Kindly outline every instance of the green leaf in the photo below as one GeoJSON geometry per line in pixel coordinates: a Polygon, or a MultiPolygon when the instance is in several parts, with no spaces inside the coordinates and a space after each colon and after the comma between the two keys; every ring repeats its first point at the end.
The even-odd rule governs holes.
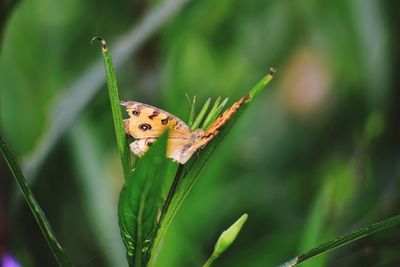
{"type": "Polygon", "coordinates": [[[22,173],[21,169],[10,150],[7,147],[1,136],[0,137],[0,149],[3,155],[8,166],[15,178],[39,226],[48,243],[53,254],[57,261],[60,266],[73,266],[73,265],[69,258],[57,240],[49,222],[39,204],[27,184],[26,180],[22,173]]]}
{"type": "Polygon", "coordinates": [[[130,152],[127,145],[125,129],[123,123],[123,118],[121,110],[120,101],[118,94],[117,84],[115,70],[112,61],[111,55],[108,50],[105,40],[99,37],[95,37],[91,40],[97,40],[101,42],[102,48],[102,53],[105,66],[106,70],[106,75],[109,95],[112,111],[117,143],[118,148],[122,164],[125,180],[130,174],[130,152]]]}
{"type": "Polygon", "coordinates": [[[272,68],[266,76],[265,76],[250,90],[249,94],[242,98],[243,102],[237,110],[221,129],[218,135],[213,139],[201,150],[188,161],[184,166],[179,168],[170,191],[170,193],[165,202],[161,216],[159,228],[156,236],[152,250],[152,257],[148,265],[152,267],[155,263],[160,244],[164,237],[173,219],[181,205],[201,173],[210,157],[219,145],[236,121],[258,93],[267,86],[273,77],[274,71],[272,68]]]}
{"type": "Polygon", "coordinates": [[[397,215],[388,219],[354,231],[343,235],[338,237],[319,246],[304,253],[303,253],[279,266],[280,267],[292,267],[297,265],[305,261],[315,257],[321,254],[339,247],[365,237],[369,236],[373,234],[394,226],[400,223],[400,215],[397,215]]]}
{"type": "Polygon", "coordinates": [[[123,240],[127,250],[127,256],[130,266],[146,266],[149,259],[153,238],[157,228],[158,220],[157,220],[160,208],[162,196],[162,189],[170,164],[176,164],[165,157],[167,140],[167,135],[165,132],[142,158],[138,159],[137,164],[135,169],[128,178],[124,187],[120,195],[119,206],[119,221],[123,240]]]}

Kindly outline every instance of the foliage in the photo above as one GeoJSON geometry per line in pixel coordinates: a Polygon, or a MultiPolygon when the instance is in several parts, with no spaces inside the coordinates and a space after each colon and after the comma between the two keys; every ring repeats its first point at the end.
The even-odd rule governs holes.
{"type": "MultiPolygon", "coordinates": [[[[246,211],[250,217],[235,243],[218,261],[218,266],[275,266],[342,234],[398,214],[399,185],[398,151],[400,130],[397,82],[393,74],[398,72],[398,4],[394,2],[360,1],[220,1],[204,0],[189,2],[151,35],[134,54],[115,55],[121,99],[133,99],[163,108],[187,121],[191,109],[185,102],[185,93],[196,96],[197,103],[203,103],[209,97],[225,96],[232,100],[240,98],[249,86],[262,77],[268,66],[276,66],[279,74],[266,93],[260,94],[220,145],[178,212],[170,226],[158,258],[157,266],[198,266],[205,262],[222,228],[246,211]]],[[[31,188],[50,220],[60,242],[75,263],[87,266],[124,266],[125,252],[118,235],[117,200],[124,181],[116,147],[110,107],[104,86],[88,94],[82,81],[97,81],[97,75],[104,75],[103,65],[87,76],[87,70],[99,57],[97,51],[87,42],[95,33],[105,37],[113,49],[126,48],[126,37],[148,12],[157,10],[161,1],[117,1],[66,1],[58,3],[49,0],[27,1],[21,0],[10,10],[2,27],[0,62],[0,123],[1,133],[25,172],[33,147],[54,140],[54,133],[60,136],[51,148],[35,155],[45,159],[31,188]],[[78,113],[74,109],[84,98],[88,101],[78,113]],[[69,105],[55,105],[69,96],[69,105]],[[81,84],[78,91],[69,91],[73,84],[81,84]],[[75,116],[59,116],[73,111],[75,116]],[[44,132],[53,133],[41,138],[44,132]]],[[[17,188],[4,163],[0,169],[0,220],[5,219],[6,239],[0,241],[0,250],[8,250],[25,266],[50,266],[53,258],[27,207],[15,201],[17,188]]],[[[397,228],[393,227],[305,262],[301,266],[355,266],[398,265],[397,228]]],[[[162,196],[169,192],[163,187],[162,196]]]]}

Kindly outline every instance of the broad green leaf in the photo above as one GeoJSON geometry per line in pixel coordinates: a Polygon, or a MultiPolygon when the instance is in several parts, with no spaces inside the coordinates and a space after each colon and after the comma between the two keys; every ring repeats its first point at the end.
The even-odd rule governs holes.
{"type": "Polygon", "coordinates": [[[162,188],[165,181],[168,170],[172,161],[165,157],[167,140],[167,135],[165,132],[151,148],[144,157],[139,159],[134,170],[128,178],[124,187],[120,194],[119,209],[119,219],[122,237],[127,249],[127,256],[130,266],[146,266],[150,256],[150,249],[153,243],[153,238],[157,228],[158,219],[162,197],[162,188]]]}
{"type": "Polygon", "coordinates": [[[3,155],[8,166],[15,178],[39,226],[51,249],[53,254],[60,266],[73,266],[73,265],[66,253],[57,240],[49,222],[39,204],[31,191],[21,170],[19,165],[11,152],[7,147],[1,136],[0,137],[0,149],[3,155]]]}

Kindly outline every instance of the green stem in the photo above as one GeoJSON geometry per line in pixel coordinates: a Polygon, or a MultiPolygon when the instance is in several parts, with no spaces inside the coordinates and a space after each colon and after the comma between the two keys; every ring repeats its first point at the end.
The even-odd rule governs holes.
{"type": "Polygon", "coordinates": [[[391,227],[400,223],[400,215],[398,215],[393,217],[366,227],[364,227],[344,235],[338,237],[316,248],[309,251],[298,256],[298,261],[301,262],[320,254],[328,251],[348,243],[373,234],[375,233],[391,227]]]}
{"type": "Polygon", "coordinates": [[[159,221],[160,222],[162,221],[168,209],[172,199],[178,187],[179,183],[185,172],[185,170],[184,172],[185,166],[181,164],[180,164],[177,171],[172,184],[170,190],[162,208],[159,221]]]}
{"type": "Polygon", "coordinates": [[[373,234],[394,226],[400,223],[400,215],[398,215],[388,219],[354,231],[343,235],[336,238],[321,245],[306,252],[301,254],[294,258],[277,267],[292,267],[297,265],[300,263],[324,253],[337,248],[353,241],[369,236],[373,234]]]}
{"type": "Polygon", "coordinates": [[[204,264],[203,267],[208,267],[212,266],[213,262],[217,259],[217,255],[216,257],[213,253],[204,264]]]}

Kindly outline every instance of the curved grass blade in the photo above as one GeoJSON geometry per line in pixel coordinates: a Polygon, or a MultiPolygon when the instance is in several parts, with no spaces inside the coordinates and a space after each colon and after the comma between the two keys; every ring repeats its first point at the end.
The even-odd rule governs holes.
{"type": "Polygon", "coordinates": [[[108,89],[112,111],[117,142],[125,179],[129,176],[131,171],[130,162],[130,152],[127,146],[125,130],[123,123],[123,118],[121,110],[120,101],[118,94],[118,90],[117,86],[116,77],[111,55],[108,50],[105,40],[99,37],[95,37],[91,40],[97,40],[101,42],[102,48],[102,53],[105,66],[106,70],[106,74],[108,89]]]}
{"type": "Polygon", "coordinates": [[[400,223],[400,215],[398,215],[382,221],[371,225],[366,227],[361,228],[352,232],[345,234],[325,243],[298,256],[290,260],[285,263],[278,266],[279,267],[292,267],[297,265],[307,260],[334,249],[362,238],[369,236],[373,234],[394,226],[400,223]]]}
{"type": "Polygon", "coordinates": [[[172,162],[165,157],[167,141],[167,135],[165,132],[145,155],[137,161],[136,168],[128,178],[124,187],[120,195],[119,208],[119,219],[122,237],[127,249],[127,256],[130,266],[142,267],[146,265],[150,257],[150,249],[153,243],[153,238],[157,228],[159,210],[162,198],[162,188],[166,178],[166,174],[172,162]]]}
{"type": "Polygon", "coordinates": [[[20,168],[14,157],[10,151],[7,147],[1,136],[0,137],[0,149],[5,159],[21,190],[39,226],[49,245],[51,250],[57,261],[60,266],[73,266],[73,265],[69,258],[57,240],[53,231],[44,213],[36,199],[29,188],[20,168]]]}
{"type": "Polygon", "coordinates": [[[150,259],[149,266],[154,266],[158,253],[160,244],[164,237],[175,215],[192,187],[193,186],[210,157],[219,145],[236,121],[258,93],[262,91],[269,83],[272,79],[275,72],[272,68],[268,74],[261,79],[250,91],[244,98],[243,102],[239,107],[236,113],[233,114],[230,120],[228,120],[222,128],[217,136],[207,144],[205,148],[198,152],[198,154],[193,156],[191,160],[183,167],[180,167],[177,173],[172,187],[166,201],[165,201],[161,215],[159,227],[152,250],[152,258],[150,259]]]}

